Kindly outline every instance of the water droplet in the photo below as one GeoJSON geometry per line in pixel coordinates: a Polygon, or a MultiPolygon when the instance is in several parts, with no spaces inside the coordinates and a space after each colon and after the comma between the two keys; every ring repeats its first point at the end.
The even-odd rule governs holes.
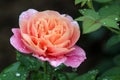
{"type": "Polygon", "coordinates": [[[54,71],[57,71],[58,69],[59,68],[55,68],[54,71]]]}
{"type": "Polygon", "coordinates": [[[20,75],[20,73],[16,73],[16,76],[19,77],[20,75]]]}
{"type": "Polygon", "coordinates": [[[7,74],[3,74],[3,77],[7,76],[5,75],[7,74]]]}
{"type": "Polygon", "coordinates": [[[107,78],[103,78],[103,80],[109,80],[107,78]]]}
{"type": "Polygon", "coordinates": [[[118,18],[115,18],[115,20],[118,20],[118,18]]]}
{"type": "Polygon", "coordinates": [[[72,71],[75,72],[77,71],[77,68],[72,68],[72,71]]]}
{"type": "Polygon", "coordinates": [[[117,25],[119,26],[119,22],[117,25]]]}
{"type": "Polygon", "coordinates": [[[103,25],[107,24],[105,23],[104,21],[103,25]]]}

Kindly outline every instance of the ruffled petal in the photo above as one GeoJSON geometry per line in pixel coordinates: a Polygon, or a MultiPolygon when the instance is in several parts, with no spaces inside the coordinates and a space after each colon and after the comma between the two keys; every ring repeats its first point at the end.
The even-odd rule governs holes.
{"type": "Polygon", "coordinates": [[[49,60],[50,64],[54,67],[56,67],[60,65],[66,61],[66,57],[59,59],[51,59],[49,60]]]}
{"type": "Polygon", "coordinates": [[[66,61],[66,57],[60,58],[61,59],[50,58],[46,58],[42,56],[40,56],[33,54],[33,56],[41,60],[42,61],[48,61],[53,67],[57,67],[66,61]]]}
{"type": "Polygon", "coordinates": [[[62,14],[61,16],[65,17],[71,21],[73,21],[73,18],[67,14],[62,14]]]}
{"type": "Polygon", "coordinates": [[[31,49],[30,51],[24,44],[21,39],[20,29],[18,28],[13,28],[12,31],[14,34],[10,39],[10,41],[11,45],[19,51],[23,53],[31,53],[31,49]]]}
{"type": "Polygon", "coordinates": [[[71,44],[68,46],[70,47],[74,46],[77,41],[79,40],[80,36],[80,29],[78,23],[76,21],[72,21],[71,24],[73,28],[74,28],[73,33],[70,40],[71,40],[71,44]]]}
{"type": "Polygon", "coordinates": [[[42,56],[39,56],[35,54],[31,55],[42,61],[48,61],[50,59],[46,57],[46,58],[42,56]]]}
{"type": "Polygon", "coordinates": [[[69,67],[75,68],[79,67],[79,66],[86,58],[85,51],[81,48],[77,46],[74,46],[75,50],[72,51],[66,55],[67,59],[64,63],[66,66],[71,66],[69,67]]]}
{"type": "Polygon", "coordinates": [[[36,9],[28,9],[28,10],[21,13],[19,17],[19,23],[20,27],[22,30],[20,31],[26,32],[23,30],[26,30],[27,24],[27,23],[31,17],[32,16],[39,11],[35,10],[36,9]]]}
{"type": "Polygon", "coordinates": [[[22,12],[20,16],[19,17],[19,21],[26,20],[28,20],[31,16],[37,12],[39,12],[37,10],[33,9],[29,9],[26,11],[22,12]]]}

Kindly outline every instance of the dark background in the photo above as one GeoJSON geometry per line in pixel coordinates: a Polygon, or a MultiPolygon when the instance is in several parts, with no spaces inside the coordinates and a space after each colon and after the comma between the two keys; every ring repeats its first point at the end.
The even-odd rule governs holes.
{"type": "MultiPolygon", "coordinates": [[[[30,8],[31,8],[35,9],[39,11],[48,10],[55,10],[63,14],[68,14],[72,16],[73,18],[77,18],[80,14],[78,12],[78,4],[76,7],[74,4],[74,0],[0,0],[0,72],[6,67],[12,63],[16,61],[15,56],[15,50],[10,44],[9,40],[12,35],[11,28],[18,27],[19,27],[18,25],[19,23],[18,22],[19,16],[21,13],[22,12],[30,8]]],[[[88,71],[90,69],[95,66],[97,62],[101,60],[101,58],[105,58],[103,56],[103,50],[102,52],[103,45],[109,37],[110,36],[110,32],[105,29],[101,29],[96,32],[89,35],[82,35],[79,41],[78,40],[78,45],[82,46],[86,52],[87,56],[87,60],[80,66],[79,71],[82,72],[88,71]]]]}

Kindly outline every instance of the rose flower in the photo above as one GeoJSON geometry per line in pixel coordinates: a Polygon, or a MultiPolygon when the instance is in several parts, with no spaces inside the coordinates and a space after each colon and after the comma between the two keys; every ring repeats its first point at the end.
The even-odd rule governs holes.
{"type": "Polygon", "coordinates": [[[26,11],[22,12],[19,18],[19,27],[21,28],[13,28],[12,31],[14,35],[10,38],[10,42],[12,45],[14,47],[19,51],[23,53],[30,54],[39,59],[42,61],[48,61],[52,66],[56,67],[63,63],[64,64],[71,67],[76,68],[86,59],[85,53],[83,49],[75,45],[75,44],[78,40],[80,36],[80,31],[78,23],[72,19],[73,18],[69,16],[64,14],[61,15],[61,14],[55,11],[49,10],[44,11],[40,12],[36,10],[32,9],[30,9],[26,11]]]}

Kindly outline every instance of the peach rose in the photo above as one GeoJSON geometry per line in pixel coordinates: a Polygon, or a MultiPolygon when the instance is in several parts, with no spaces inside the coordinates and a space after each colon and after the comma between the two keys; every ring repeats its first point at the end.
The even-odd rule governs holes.
{"type": "Polygon", "coordinates": [[[78,40],[80,36],[80,32],[78,23],[71,18],[70,16],[63,14],[62,15],[55,11],[49,10],[39,12],[33,9],[28,9],[30,10],[25,11],[20,15],[19,20],[19,24],[20,28],[13,28],[12,31],[14,34],[10,39],[10,43],[19,51],[23,53],[31,54],[35,57],[43,61],[48,61],[52,66],[56,67],[63,63],[64,64],[67,66],[72,66],[70,67],[77,68],[86,58],[85,53],[83,49],[75,45],[75,44],[78,40]]]}

